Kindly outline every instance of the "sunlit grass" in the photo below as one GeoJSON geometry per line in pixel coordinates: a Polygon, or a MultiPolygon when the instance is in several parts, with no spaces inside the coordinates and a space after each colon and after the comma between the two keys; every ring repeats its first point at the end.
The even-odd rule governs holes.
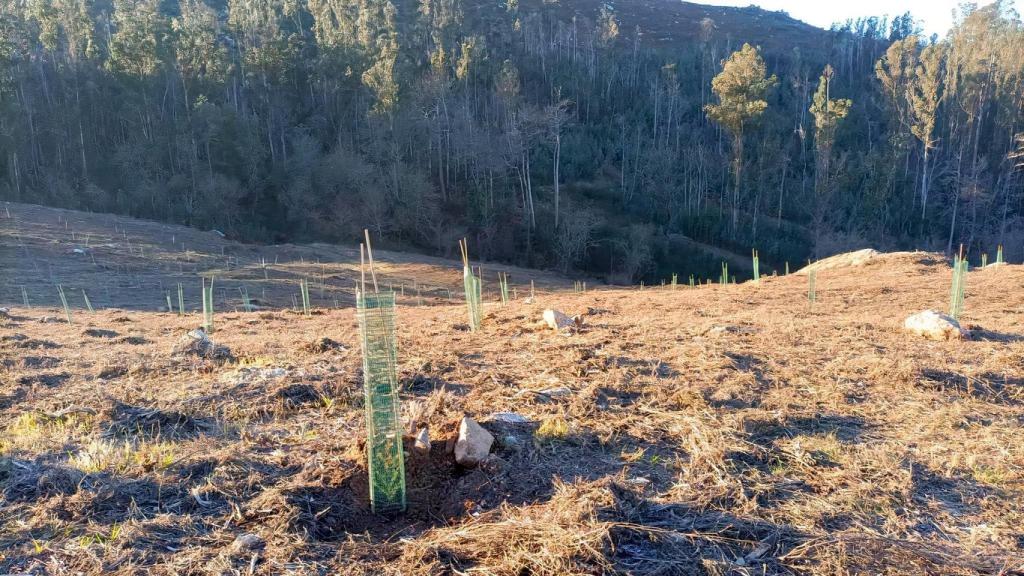
{"type": "Polygon", "coordinates": [[[174,444],[165,442],[115,442],[104,440],[94,440],[69,458],[69,465],[83,472],[92,473],[107,471],[122,473],[137,468],[145,470],[162,470],[171,466],[178,458],[177,449],[174,444]]]}
{"type": "Polygon", "coordinates": [[[544,419],[534,434],[535,441],[540,444],[548,444],[560,441],[564,441],[570,436],[570,427],[568,422],[563,416],[552,416],[544,419]]]}
{"type": "Polygon", "coordinates": [[[56,418],[37,413],[25,413],[14,419],[6,428],[0,441],[0,453],[6,453],[18,450],[39,451],[47,447],[61,444],[71,439],[85,435],[92,429],[95,419],[93,415],[85,413],[77,413],[61,416],[56,418]]]}

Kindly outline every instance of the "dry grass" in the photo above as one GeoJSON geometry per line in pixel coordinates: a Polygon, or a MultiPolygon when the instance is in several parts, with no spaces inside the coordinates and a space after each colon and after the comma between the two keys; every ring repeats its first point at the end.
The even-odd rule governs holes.
{"type": "Polygon", "coordinates": [[[911,339],[900,327],[907,314],[945,306],[951,269],[935,255],[905,254],[876,258],[860,268],[839,268],[818,273],[819,302],[807,310],[805,277],[763,278],[759,285],[545,294],[534,303],[486,304],[482,331],[467,332],[462,305],[399,306],[403,414],[431,431],[432,453],[409,459],[409,513],[399,518],[377,518],[367,511],[359,347],[353,310],[319,310],[310,319],[285,311],[218,314],[215,342],[231,349],[232,360],[171,356],[175,341],[202,317],[109,309],[82,316],[82,324],[38,321],[57,309],[22,309],[13,299],[10,319],[0,320],[0,573],[486,574],[1014,574],[1024,570],[1024,289],[1024,267],[1010,266],[970,272],[964,318],[975,336],[959,343],[911,339]],[[495,435],[494,461],[475,471],[457,468],[449,452],[461,415],[473,415],[495,435]],[[546,306],[585,316],[582,329],[567,336],[537,324],[546,306]],[[498,411],[527,417],[528,424],[488,421],[498,411]],[[569,395],[538,393],[556,387],[569,388],[569,395]],[[88,329],[114,331],[89,337],[88,329]]]}
{"type": "MultiPolygon", "coordinates": [[[[26,288],[31,306],[61,306],[56,285],[63,285],[76,322],[86,313],[82,290],[86,290],[93,307],[166,311],[169,292],[173,308],[178,308],[177,285],[181,282],[186,310],[201,310],[201,277],[214,277],[214,307],[219,313],[244,310],[243,289],[256,309],[301,308],[300,281],[308,280],[311,305],[322,309],[354,306],[354,290],[359,279],[359,248],[325,244],[256,246],[225,239],[217,233],[112,215],[88,213],[7,202],[12,218],[0,217],[0,222],[0,301],[22,306],[22,287],[26,288]]],[[[457,261],[375,248],[376,271],[382,287],[394,288],[402,305],[443,304],[461,300],[462,268],[457,261]]],[[[531,278],[540,291],[571,288],[572,281],[550,273],[476,261],[472,265],[483,265],[486,295],[498,296],[498,273],[506,273],[520,294],[528,294],[531,278]]]]}

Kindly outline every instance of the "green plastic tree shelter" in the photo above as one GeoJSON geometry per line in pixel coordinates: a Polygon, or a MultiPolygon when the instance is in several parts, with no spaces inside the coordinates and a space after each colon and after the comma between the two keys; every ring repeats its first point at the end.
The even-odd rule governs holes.
{"type": "Polygon", "coordinates": [[[464,267],[464,291],[466,299],[469,319],[469,324],[471,331],[475,331],[479,329],[482,321],[482,282],[480,277],[474,275],[469,264],[468,249],[468,245],[465,239],[460,241],[460,246],[464,267]]]}
{"type": "Polygon", "coordinates": [[[964,308],[965,290],[968,268],[968,261],[960,254],[955,254],[954,257],[952,282],[950,294],[950,306],[949,315],[956,320],[959,320],[964,308]]]}
{"type": "Polygon", "coordinates": [[[482,289],[479,277],[474,275],[469,267],[464,267],[464,289],[467,303],[470,329],[474,332],[480,328],[482,318],[481,301],[482,296],[481,291],[482,289]]]}
{"type": "Polygon", "coordinates": [[[371,294],[361,292],[357,298],[357,311],[363,351],[363,369],[366,416],[368,438],[367,447],[371,507],[374,512],[384,514],[404,511],[406,506],[406,493],[401,425],[399,417],[397,372],[397,349],[395,335],[395,292],[371,294]]]}

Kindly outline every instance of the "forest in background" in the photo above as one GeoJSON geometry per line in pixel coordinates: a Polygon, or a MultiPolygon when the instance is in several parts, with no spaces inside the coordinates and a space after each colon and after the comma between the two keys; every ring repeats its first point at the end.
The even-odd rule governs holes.
{"type": "Polygon", "coordinates": [[[356,242],[366,226],[386,245],[448,255],[465,235],[473,257],[600,275],[613,282],[655,281],[672,273],[717,278],[720,260],[731,259],[740,276],[752,248],[760,251],[763,272],[852,248],[955,250],[961,243],[975,256],[1005,243],[1008,259],[1024,258],[1020,154],[1024,140],[1024,26],[1007,2],[963,7],[946,37],[922,38],[911,16],[860,19],[820,31],[776,13],[755,9],[718,9],[714,16],[648,24],[628,2],[521,0],[0,0],[0,199],[124,214],[221,230],[235,238],[265,242],[356,242]]]}

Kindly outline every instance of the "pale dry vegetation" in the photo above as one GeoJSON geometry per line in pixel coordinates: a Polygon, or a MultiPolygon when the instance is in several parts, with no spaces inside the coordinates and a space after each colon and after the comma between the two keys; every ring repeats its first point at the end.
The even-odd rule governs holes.
{"type": "Polygon", "coordinates": [[[61,314],[55,308],[25,310],[5,291],[11,317],[0,321],[0,573],[489,574],[1014,574],[1024,566],[1024,328],[1024,267],[1010,265],[969,272],[963,322],[973,333],[966,341],[934,342],[911,337],[900,328],[907,314],[947,305],[951,270],[938,254],[879,255],[860,266],[822,270],[817,275],[818,302],[808,309],[805,276],[762,277],[760,284],[546,293],[530,304],[521,297],[502,307],[491,284],[481,331],[468,332],[463,305],[398,306],[403,412],[430,425],[433,451],[407,461],[409,512],[397,518],[377,518],[368,511],[359,342],[353,309],[317,309],[310,319],[290,311],[218,312],[214,340],[232,351],[229,359],[171,355],[177,338],[201,322],[201,315],[119,310],[77,311],[75,325],[38,319],[61,314]],[[473,470],[459,468],[448,450],[464,413],[478,419],[497,438],[493,460],[473,470]],[[583,316],[582,329],[562,335],[538,323],[548,307],[583,316]],[[527,423],[504,423],[490,417],[501,412],[519,413],[527,423]]]}

